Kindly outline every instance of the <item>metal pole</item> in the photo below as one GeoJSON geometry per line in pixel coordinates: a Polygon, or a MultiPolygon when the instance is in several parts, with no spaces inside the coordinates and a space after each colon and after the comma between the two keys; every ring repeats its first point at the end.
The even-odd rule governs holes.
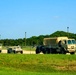
{"type": "Polygon", "coordinates": [[[1,34],[0,36],[0,41],[1,39],[1,34]]]}
{"type": "MultiPolygon", "coordinates": [[[[67,35],[69,39],[69,27],[67,27],[67,35]]],[[[69,57],[68,59],[68,71],[69,69],[69,57]]]]}
{"type": "Polygon", "coordinates": [[[0,43],[1,41],[1,34],[0,36],[0,43]]]}
{"type": "Polygon", "coordinates": [[[67,28],[68,38],[69,36],[69,27],[67,27],[67,28]]]}
{"type": "Polygon", "coordinates": [[[26,31],[25,33],[25,48],[26,46],[26,31]]]}

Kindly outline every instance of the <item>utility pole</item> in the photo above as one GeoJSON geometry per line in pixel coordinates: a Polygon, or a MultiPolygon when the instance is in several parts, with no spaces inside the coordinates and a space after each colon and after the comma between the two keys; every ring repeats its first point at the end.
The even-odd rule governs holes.
{"type": "Polygon", "coordinates": [[[25,48],[26,46],[26,31],[25,33],[25,48]]]}
{"type": "Polygon", "coordinates": [[[69,38],[69,27],[67,27],[67,32],[69,38]]]}
{"type": "Polygon", "coordinates": [[[1,41],[1,34],[0,36],[0,43],[1,41]]]}
{"type": "Polygon", "coordinates": [[[1,39],[1,34],[0,36],[0,41],[1,39]]]}
{"type": "MultiPolygon", "coordinates": [[[[69,27],[67,27],[67,35],[69,39],[69,27]]],[[[69,57],[68,60],[68,65],[67,63],[68,67],[68,71],[69,69],[69,57]]]]}

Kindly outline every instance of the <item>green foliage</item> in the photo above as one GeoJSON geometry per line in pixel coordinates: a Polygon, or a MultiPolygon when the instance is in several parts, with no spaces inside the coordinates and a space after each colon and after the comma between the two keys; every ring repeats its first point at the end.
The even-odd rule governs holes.
{"type": "Polygon", "coordinates": [[[25,38],[15,39],[6,39],[0,40],[0,44],[1,43],[5,46],[13,46],[18,45],[25,46],[25,44],[28,46],[33,46],[33,47],[38,45],[42,45],[43,44],[43,40],[44,38],[53,37],[66,36],[70,38],[72,38],[76,39],[76,34],[64,32],[65,31],[57,31],[49,35],[46,35],[34,36],[31,37],[26,39],[26,44],[25,42],[25,38]]]}

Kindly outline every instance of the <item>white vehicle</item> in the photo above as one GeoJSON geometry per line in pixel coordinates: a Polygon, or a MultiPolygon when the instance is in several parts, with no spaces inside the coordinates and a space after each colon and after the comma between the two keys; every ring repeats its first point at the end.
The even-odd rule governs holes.
{"type": "Polygon", "coordinates": [[[14,53],[16,53],[20,52],[22,55],[23,51],[22,48],[19,46],[15,46],[13,49],[14,53]]]}
{"type": "Polygon", "coordinates": [[[19,46],[15,46],[13,47],[9,47],[7,51],[7,53],[19,53],[19,51],[22,55],[23,53],[23,51],[21,47],[19,46]]]}

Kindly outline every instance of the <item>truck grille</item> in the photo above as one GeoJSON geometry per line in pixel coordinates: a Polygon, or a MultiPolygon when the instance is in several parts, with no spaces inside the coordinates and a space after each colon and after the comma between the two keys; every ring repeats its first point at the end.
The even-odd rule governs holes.
{"type": "Polygon", "coordinates": [[[74,46],[71,46],[71,49],[74,49],[74,46]]]}

